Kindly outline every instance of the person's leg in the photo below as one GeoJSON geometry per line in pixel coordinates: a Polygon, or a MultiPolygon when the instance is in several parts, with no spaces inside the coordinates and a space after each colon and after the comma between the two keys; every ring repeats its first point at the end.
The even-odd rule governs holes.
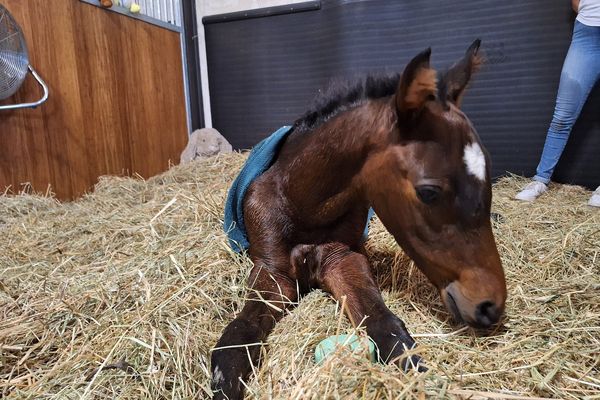
{"type": "Polygon", "coordinates": [[[571,44],[563,65],[553,118],[548,131],[544,147],[534,180],[547,184],[550,180],[555,168],[567,142],[571,130],[581,111],[590,92],[600,76],[600,27],[590,27],[576,21],[571,44]]]}

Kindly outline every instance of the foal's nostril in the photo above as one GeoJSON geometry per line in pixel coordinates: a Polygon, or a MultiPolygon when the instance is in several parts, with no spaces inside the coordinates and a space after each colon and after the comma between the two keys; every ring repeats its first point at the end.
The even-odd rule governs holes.
{"type": "Polygon", "coordinates": [[[476,309],[475,314],[476,321],[478,325],[484,328],[488,328],[498,322],[501,316],[500,311],[494,303],[490,301],[484,301],[478,305],[476,309]]]}

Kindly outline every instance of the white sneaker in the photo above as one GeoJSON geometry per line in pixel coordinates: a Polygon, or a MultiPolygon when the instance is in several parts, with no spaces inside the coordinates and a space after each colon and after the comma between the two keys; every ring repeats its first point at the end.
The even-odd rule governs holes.
{"type": "Polygon", "coordinates": [[[547,185],[541,182],[537,181],[532,181],[520,192],[515,196],[516,199],[524,201],[528,201],[530,202],[536,199],[542,194],[547,191],[547,185]]]}
{"type": "Polygon", "coordinates": [[[598,186],[598,187],[593,193],[588,203],[589,206],[598,207],[600,207],[600,186],[598,186]]]}

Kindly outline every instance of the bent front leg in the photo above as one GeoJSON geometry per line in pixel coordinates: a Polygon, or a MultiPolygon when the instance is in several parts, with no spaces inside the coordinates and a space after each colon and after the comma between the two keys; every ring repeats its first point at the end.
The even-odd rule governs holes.
{"type": "Polygon", "coordinates": [[[318,266],[317,275],[320,286],[333,295],[336,300],[340,301],[342,297],[346,296],[346,311],[354,327],[360,324],[365,326],[368,334],[378,347],[378,357],[381,362],[392,362],[399,361],[405,370],[415,366],[423,371],[425,367],[419,366],[420,358],[415,355],[408,358],[402,356],[406,349],[411,349],[415,347],[415,342],[407,330],[404,323],[388,309],[374,280],[368,260],[364,255],[350,250],[348,246],[338,243],[331,243],[317,246],[304,258],[312,261],[318,266]]]}
{"type": "Polygon", "coordinates": [[[249,295],[241,312],[225,329],[220,339],[213,350],[211,358],[213,399],[243,399],[243,387],[242,380],[246,380],[252,369],[258,362],[262,343],[272,330],[278,320],[284,315],[284,311],[297,301],[298,296],[295,284],[290,278],[279,273],[271,272],[261,266],[255,266],[251,273],[249,281],[249,295]]]}

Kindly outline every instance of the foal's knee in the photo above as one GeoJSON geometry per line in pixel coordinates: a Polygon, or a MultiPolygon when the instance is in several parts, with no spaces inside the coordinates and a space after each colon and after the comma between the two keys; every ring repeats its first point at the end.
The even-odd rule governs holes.
{"type": "Polygon", "coordinates": [[[298,298],[298,290],[294,279],[287,274],[283,274],[275,270],[269,269],[262,267],[254,267],[250,274],[249,281],[250,292],[249,295],[251,302],[246,304],[244,308],[248,311],[245,315],[253,315],[252,310],[257,306],[256,302],[262,303],[268,307],[274,315],[278,318],[283,310],[294,305],[298,298]]]}
{"type": "Polygon", "coordinates": [[[368,266],[368,262],[364,256],[358,253],[352,252],[346,244],[336,242],[314,245],[307,245],[303,244],[295,246],[291,251],[290,260],[295,277],[301,282],[306,279],[311,286],[318,286],[326,274],[337,265],[351,258],[356,259],[354,264],[364,264],[368,266]]]}

